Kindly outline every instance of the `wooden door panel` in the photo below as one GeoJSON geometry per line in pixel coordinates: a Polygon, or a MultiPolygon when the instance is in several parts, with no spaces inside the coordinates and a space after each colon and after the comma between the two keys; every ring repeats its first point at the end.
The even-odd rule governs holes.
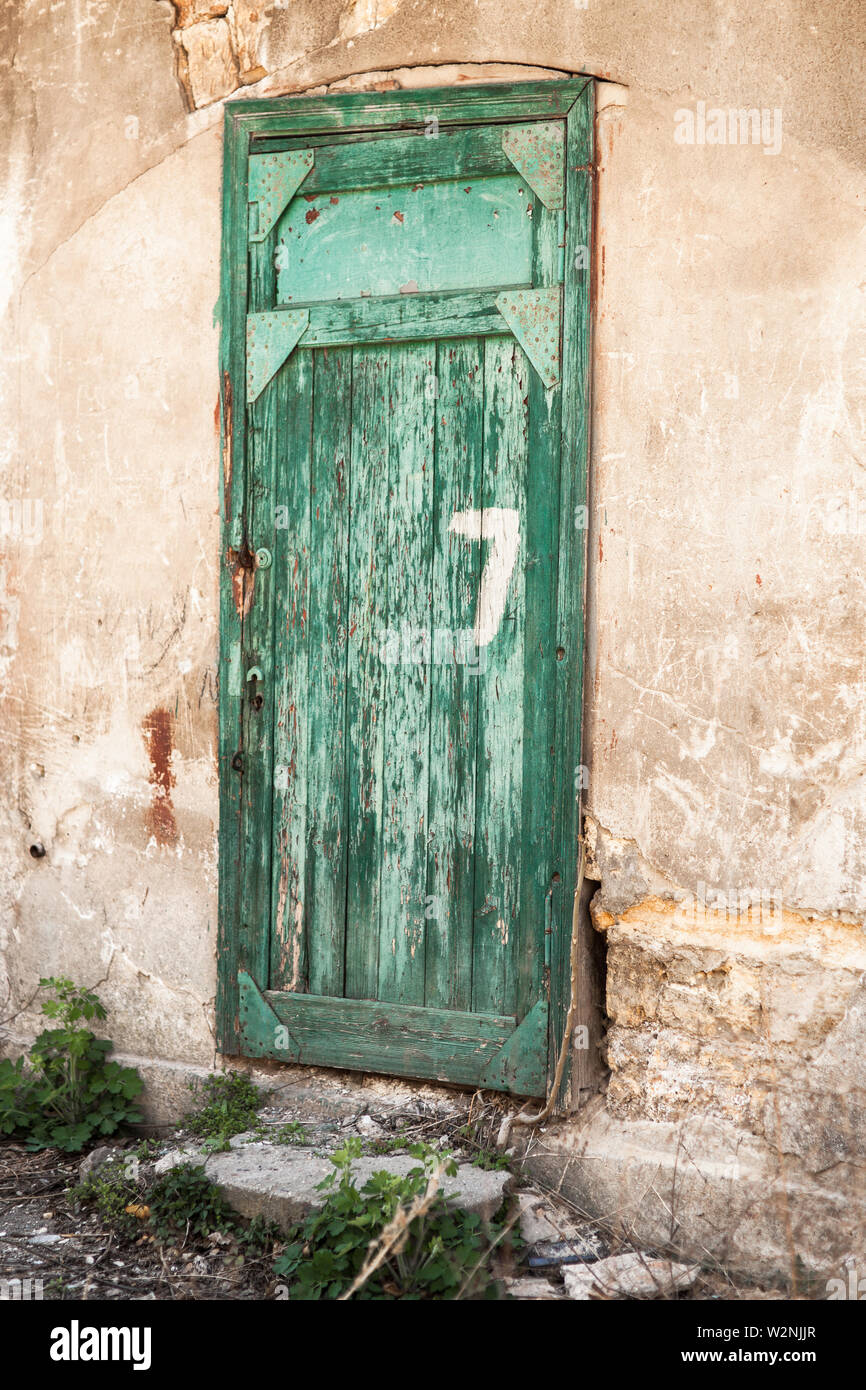
{"type": "Polygon", "coordinates": [[[513,174],[515,166],[503,147],[500,128],[491,125],[450,127],[442,125],[436,133],[427,121],[411,132],[391,134],[385,143],[375,133],[367,132],[351,135],[327,135],[309,138],[268,142],[261,147],[271,153],[279,149],[293,151],[314,149],[314,163],[303,183],[305,193],[332,195],[354,190],[454,180],[465,182],[471,178],[513,174]]]}
{"type": "Polygon", "coordinates": [[[309,942],[307,988],[313,994],[342,996],[344,986],[349,822],[349,774],[347,716],[347,659],[350,623],[349,553],[351,519],[349,480],[352,440],[351,416],[353,377],[351,348],[313,353],[314,399],[309,507],[310,535],[309,657],[310,743],[307,804],[309,810],[304,928],[309,942]]]}
{"type": "Polygon", "coordinates": [[[287,989],[304,989],[307,976],[307,943],[302,923],[306,894],[306,859],[312,706],[309,690],[309,609],[311,593],[309,489],[313,411],[312,361],[309,354],[294,354],[264,392],[263,409],[276,420],[268,435],[272,453],[273,496],[269,501],[286,525],[273,528],[274,542],[272,568],[259,574],[272,597],[270,610],[273,651],[267,707],[259,717],[273,726],[272,817],[262,816],[261,835],[270,834],[271,894],[270,980],[287,989]],[[291,457],[285,449],[285,439],[292,438],[291,457]]]}
{"type": "MultiPolygon", "coordinates": [[[[385,621],[374,637],[379,659],[384,664],[383,813],[380,849],[380,898],[377,1000],[424,1005],[429,761],[441,751],[430,744],[430,663],[405,659],[417,652],[404,650],[414,634],[430,632],[434,463],[434,402],[427,389],[435,363],[435,343],[423,342],[391,347],[389,405],[391,417],[387,494],[388,534],[382,560],[387,571],[385,621]],[[394,650],[398,633],[401,641],[399,654],[394,650]]],[[[367,925],[360,919],[351,923],[355,932],[364,932],[367,925]]]]}
{"type": "MultiPolygon", "coordinates": [[[[266,435],[274,452],[275,500],[286,516],[271,572],[274,704],[271,989],[431,1006],[441,999],[484,1015],[517,1018],[521,951],[536,961],[542,956],[549,844],[536,843],[541,871],[528,891],[523,888],[524,720],[527,707],[548,705],[552,658],[551,639],[526,658],[526,576],[543,565],[547,585],[532,589],[548,617],[554,606],[552,552],[529,554],[526,538],[530,363],[512,337],[500,334],[481,339],[356,348],[341,355],[297,350],[264,392],[262,418],[284,413],[266,435]],[[474,647],[485,570],[494,539],[455,530],[455,518],[490,515],[513,510],[518,536],[515,562],[498,580],[505,590],[495,604],[496,630],[484,647],[474,647]]],[[[551,750],[535,743],[531,774],[537,777],[551,750]]],[[[534,457],[535,482],[551,474],[539,450],[534,457]]],[[[540,995],[539,972],[527,1008],[540,995]]]]}
{"type": "MultiPolygon", "coordinates": [[[[426,921],[425,1001],[429,1006],[468,1010],[472,1003],[476,770],[479,681],[469,662],[456,660],[461,653],[455,651],[452,658],[433,663],[431,670],[430,770],[426,921]]],[[[452,517],[480,505],[483,450],[484,388],[484,340],[444,339],[436,344],[436,461],[434,495],[431,624],[435,641],[437,632],[447,632],[453,645],[457,634],[473,631],[482,567],[481,546],[452,528],[452,517]]]]}
{"type": "Polygon", "coordinates": [[[349,786],[349,898],[347,906],[346,997],[375,999],[378,980],[381,889],[379,857],[384,818],[385,702],[386,669],[379,656],[378,632],[387,624],[387,562],[389,497],[391,350],[380,346],[358,348],[353,353],[352,459],[365,459],[364,467],[352,468],[350,479],[351,515],[348,686],[349,747],[352,753],[349,786]],[[363,931],[348,931],[350,921],[363,922],[363,931]]]}
{"type": "Polygon", "coordinates": [[[531,194],[518,174],[495,177],[395,186],[345,192],[339,196],[324,191],[317,196],[304,191],[293,199],[277,226],[278,263],[277,304],[294,306],[306,302],[395,295],[401,292],[424,292],[531,284],[532,229],[527,210],[531,194]]]}
{"type": "MultiPolygon", "coordinates": [[[[476,748],[476,794],[473,974],[472,1008],[480,1012],[515,1012],[516,923],[519,914],[521,865],[519,851],[523,793],[523,752],[525,573],[525,506],[528,364],[512,337],[496,336],[484,340],[484,436],[480,509],[508,507],[518,510],[519,547],[496,637],[485,648],[485,668],[479,684],[476,748]]],[[[546,468],[550,460],[536,461],[546,468]]],[[[533,907],[538,918],[540,903],[533,907]]]]}
{"type": "MultiPolygon", "coordinates": [[[[586,227],[587,181],[579,183],[581,217],[570,227],[567,193],[582,170],[563,164],[587,155],[590,106],[566,83],[566,108],[551,112],[551,90],[537,93],[537,116],[524,96],[478,92],[478,107],[450,93],[441,132],[388,130],[389,102],[369,104],[371,128],[350,130],[355,99],[346,104],[349,133],[304,133],[304,102],[277,118],[252,104],[243,156],[230,153],[227,169],[246,168],[249,192],[247,269],[233,256],[224,298],[236,325],[244,282],[247,401],[241,513],[230,477],[233,582],[222,625],[230,672],[221,709],[222,748],[237,712],[232,760],[224,753],[225,854],[221,863],[221,1037],[248,1055],[428,1077],[543,1095],[554,1050],[550,1005],[561,1018],[576,852],[572,778],[560,747],[572,711],[564,706],[563,619],[581,623],[580,545],[563,512],[584,484],[563,478],[563,422],[582,421],[585,381],[569,382],[561,364],[576,361],[568,312],[587,302],[567,257],[576,229],[586,227]]],[[[227,197],[228,216],[238,245],[241,203],[227,197]]],[[[230,327],[228,355],[237,382],[239,335],[230,327]]]]}

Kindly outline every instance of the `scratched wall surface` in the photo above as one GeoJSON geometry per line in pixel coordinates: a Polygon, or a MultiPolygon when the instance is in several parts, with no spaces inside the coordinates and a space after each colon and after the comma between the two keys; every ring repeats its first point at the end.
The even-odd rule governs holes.
{"type": "MultiPolygon", "coordinates": [[[[866,954],[866,678],[862,557],[865,531],[864,20],[854,7],[710,1],[691,7],[605,0],[416,5],[407,0],[299,0],[289,3],[141,0],[25,3],[3,7],[1,136],[6,172],[0,229],[5,275],[3,547],[0,574],[3,1018],[22,1008],[40,974],[63,970],[100,986],[122,1049],[146,1057],[205,1063],[212,1058],[216,907],[217,369],[221,124],[224,100],[333,87],[428,85],[570,71],[599,76],[599,158],[585,748],[597,926],[609,935],[611,1111],[661,1121],[689,1102],[717,1108],[769,1143],[765,1107],[737,1108],[730,1097],[756,1073],[755,1052],[733,1042],[724,1086],[702,1057],[709,997],[721,1031],[764,1026],[742,1003],[771,957],[785,959],[783,1004],[792,1018],[782,1068],[793,1092],[810,1048],[842,1057],[866,954]],[[765,111],[760,143],[710,142],[698,105],[765,111]],[[634,1003],[655,968],[665,973],[664,1001],[634,1003]],[[756,928],[753,902],[778,905],[756,928]]],[[[11,1027],[25,1034],[36,1022],[25,1009],[11,1027]]]]}

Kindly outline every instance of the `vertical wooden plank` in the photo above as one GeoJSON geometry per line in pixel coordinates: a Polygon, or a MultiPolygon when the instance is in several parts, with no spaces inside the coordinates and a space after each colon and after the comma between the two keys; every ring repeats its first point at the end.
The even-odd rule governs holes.
{"type": "MultiPolygon", "coordinates": [[[[474,1010],[504,1014],[516,1012],[516,936],[519,918],[521,865],[517,845],[523,808],[523,759],[525,502],[528,372],[532,369],[512,337],[490,337],[484,342],[484,450],[482,488],[482,513],[490,509],[516,509],[519,515],[519,544],[512,573],[500,577],[500,584],[507,584],[501,621],[485,652],[485,669],[480,681],[476,759],[477,789],[472,1001],[474,1010]]],[[[481,541],[485,565],[495,540],[481,541]]]]}
{"type": "Polygon", "coordinates": [[[426,962],[425,1002],[429,1005],[464,1010],[471,1008],[475,814],[475,755],[480,667],[474,648],[473,633],[482,562],[482,546],[450,528],[454,515],[480,507],[484,399],[483,340],[459,339],[437,344],[435,475],[433,530],[432,618],[434,648],[431,675],[426,962]]]}
{"type": "MultiPolygon", "coordinates": [[[[273,651],[274,586],[271,569],[255,568],[245,577],[249,604],[244,623],[242,679],[244,750],[241,897],[245,957],[250,975],[263,987],[268,978],[268,945],[271,922],[271,848],[274,708],[277,697],[273,651]],[[248,679],[257,670],[262,678],[248,679]]],[[[247,522],[254,545],[271,534],[274,467],[279,440],[281,381],[278,374],[248,410],[248,465],[247,522]]]]}
{"type": "Polygon", "coordinates": [[[272,869],[272,923],[270,947],[271,988],[305,991],[307,986],[306,915],[308,769],[311,703],[308,688],[310,575],[310,502],[313,354],[295,350],[266,391],[278,395],[280,406],[280,432],[273,503],[276,510],[272,569],[276,616],[273,644],[273,664],[275,685],[272,869]]]}
{"type": "Polygon", "coordinates": [[[226,111],[224,127],[220,377],[220,465],[218,477],[221,523],[219,670],[219,770],[220,782],[218,970],[216,1016],[218,1046],[227,1054],[235,1054],[239,1048],[238,971],[240,964],[240,895],[243,732],[241,722],[241,655],[244,596],[244,572],[238,561],[243,539],[245,430],[244,425],[244,335],[247,287],[245,201],[248,136],[233,114],[226,111]]]}
{"type": "MultiPolygon", "coordinates": [[[[563,331],[563,388],[559,566],[556,629],[558,647],[563,654],[556,667],[556,720],[554,870],[561,875],[552,898],[551,1019],[548,1067],[552,1078],[563,1033],[571,993],[570,962],[580,811],[575,775],[581,764],[581,722],[584,657],[584,602],[587,528],[576,525],[586,504],[590,398],[590,270],[586,265],[592,238],[592,186],[594,87],[589,82],[568,112],[566,144],[566,232],[563,331]]],[[[571,1075],[567,1068],[557,1102],[566,1105],[571,1091],[571,1075]]],[[[588,966],[593,952],[585,948],[581,953],[588,966]]],[[[578,1023],[589,1026],[593,1019],[578,1019],[578,1023]]]]}
{"type": "Polygon", "coordinates": [[[349,579],[349,488],[351,453],[352,352],[348,349],[316,351],[311,464],[309,631],[308,689],[309,723],[307,798],[309,813],[307,856],[306,922],[308,936],[309,992],[318,995],[343,995],[346,910],[348,755],[346,727],[349,579]]]}
{"type": "MultiPolygon", "coordinates": [[[[551,943],[545,941],[545,932],[552,930],[547,894],[557,891],[552,880],[555,724],[556,610],[559,534],[561,387],[547,389],[531,365],[528,371],[529,458],[532,466],[526,485],[524,683],[522,700],[524,725],[523,764],[525,790],[520,831],[521,880],[519,925],[516,952],[518,978],[517,1015],[522,1019],[539,998],[549,998],[549,964],[551,943]]],[[[546,209],[538,198],[533,198],[533,284],[546,287],[560,283],[562,257],[560,213],[546,209]]]]}
{"type": "Polygon", "coordinates": [[[347,721],[351,766],[349,785],[349,824],[345,995],[350,998],[376,998],[378,974],[380,900],[380,853],[383,809],[384,717],[384,664],[381,658],[379,633],[386,627],[387,597],[388,485],[390,418],[389,397],[390,388],[389,349],[378,346],[353,349],[352,465],[350,479],[351,532],[350,537],[347,721]]]}
{"type": "Polygon", "coordinates": [[[424,1003],[424,952],[427,867],[427,819],[430,722],[432,519],[434,468],[434,404],[427,387],[435,372],[435,344],[423,343],[391,347],[389,407],[391,412],[387,547],[383,558],[388,567],[386,625],[387,637],[380,636],[380,657],[384,659],[385,731],[383,774],[383,816],[381,845],[378,998],[389,1002],[424,1003]]]}
{"type": "MultiPolygon", "coordinates": [[[[273,653],[274,589],[271,570],[257,567],[255,553],[261,545],[269,542],[273,529],[273,500],[276,458],[280,440],[280,383],[276,378],[246,410],[246,458],[244,508],[244,537],[241,550],[242,584],[242,632],[240,674],[243,742],[243,772],[241,816],[239,963],[262,986],[269,978],[268,954],[271,923],[271,852],[274,682],[273,653]],[[250,671],[261,671],[262,680],[249,680],[250,671]]],[[[250,311],[255,312],[272,300],[275,269],[265,244],[248,248],[248,291],[250,311]]]]}

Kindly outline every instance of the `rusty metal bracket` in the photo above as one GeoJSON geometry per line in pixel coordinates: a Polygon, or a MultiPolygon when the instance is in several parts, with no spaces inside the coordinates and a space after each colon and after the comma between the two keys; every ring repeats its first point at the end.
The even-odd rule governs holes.
{"type": "Polygon", "coordinates": [[[255,400],[292,352],[308,326],[309,316],[307,310],[282,310],[248,314],[246,324],[246,372],[247,404],[255,400]]]}
{"type": "Polygon", "coordinates": [[[535,122],[530,124],[509,126],[504,130],[501,139],[503,151],[545,206],[550,209],[564,209],[564,128],[559,122],[535,122]]]}
{"type": "Polygon", "coordinates": [[[249,156],[248,175],[249,241],[262,242],[272,229],[314,164],[314,150],[249,156]]]}
{"type": "Polygon", "coordinates": [[[547,388],[556,385],[560,379],[560,304],[561,294],[560,285],[519,291],[506,291],[497,296],[496,306],[547,388]]]}

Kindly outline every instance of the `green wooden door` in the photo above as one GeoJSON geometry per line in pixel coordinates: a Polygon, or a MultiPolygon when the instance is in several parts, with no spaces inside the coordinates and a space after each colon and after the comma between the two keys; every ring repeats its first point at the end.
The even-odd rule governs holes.
{"type": "Polygon", "coordinates": [[[227,110],[223,416],[225,548],[221,681],[222,791],[220,1009],[222,1047],[228,1051],[544,1095],[566,1008],[576,853],[576,773],[579,757],[585,467],[591,86],[578,82],[235,106],[227,110]]]}

